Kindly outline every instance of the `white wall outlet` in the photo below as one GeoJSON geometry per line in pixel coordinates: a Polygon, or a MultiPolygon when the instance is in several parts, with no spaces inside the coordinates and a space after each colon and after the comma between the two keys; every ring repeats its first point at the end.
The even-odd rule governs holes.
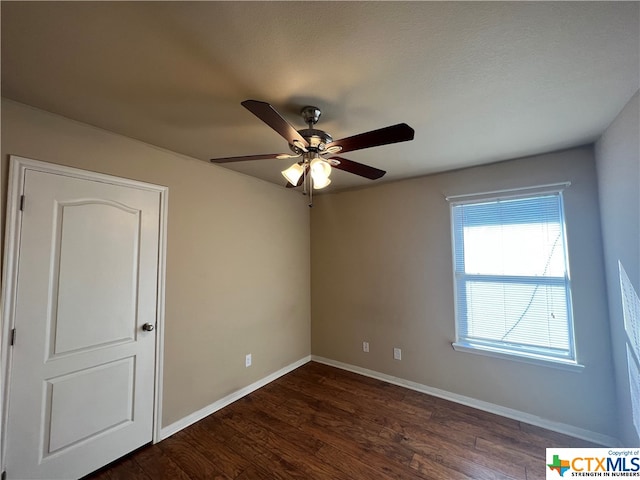
{"type": "Polygon", "coordinates": [[[363,352],[369,352],[369,342],[363,341],[362,346],[363,352]]]}
{"type": "Polygon", "coordinates": [[[394,348],[393,351],[393,355],[395,360],[401,360],[401,349],[399,348],[394,348]]]}
{"type": "Polygon", "coordinates": [[[247,354],[245,358],[245,367],[248,367],[252,365],[252,354],[247,354]]]}

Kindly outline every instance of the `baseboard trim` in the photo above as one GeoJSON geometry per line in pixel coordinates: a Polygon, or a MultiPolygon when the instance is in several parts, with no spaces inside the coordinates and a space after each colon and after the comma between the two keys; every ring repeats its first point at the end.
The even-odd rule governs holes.
{"type": "Polygon", "coordinates": [[[559,422],[552,421],[547,419],[509,408],[450,392],[372,370],[315,355],[309,355],[253,383],[230,394],[207,406],[161,429],[159,441],[167,438],[185,428],[232,403],[288,373],[311,361],[317,362],[369,377],[457,403],[512,419],[608,447],[619,447],[621,444],[619,440],[613,437],[559,422]]]}
{"type": "Polygon", "coordinates": [[[617,447],[621,445],[619,440],[613,437],[574,426],[549,420],[520,411],[439,389],[357,366],[318,356],[312,355],[310,360],[376,379],[460,404],[536,426],[608,447],[617,447]]]}
{"type": "Polygon", "coordinates": [[[165,427],[160,430],[160,440],[168,438],[183,429],[219,410],[288,373],[307,363],[311,360],[311,356],[306,356],[259,380],[224,397],[209,405],[165,427]]]}

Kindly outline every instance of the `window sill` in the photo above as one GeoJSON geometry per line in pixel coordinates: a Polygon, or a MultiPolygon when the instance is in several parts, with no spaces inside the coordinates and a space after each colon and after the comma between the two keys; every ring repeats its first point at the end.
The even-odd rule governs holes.
{"type": "Polygon", "coordinates": [[[536,365],[577,372],[582,372],[585,366],[572,361],[565,361],[557,359],[553,359],[533,354],[516,354],[512,352],[466,342],[453,342],[452,346],[454,350],[469,353],[521,362],[536,365]]]}

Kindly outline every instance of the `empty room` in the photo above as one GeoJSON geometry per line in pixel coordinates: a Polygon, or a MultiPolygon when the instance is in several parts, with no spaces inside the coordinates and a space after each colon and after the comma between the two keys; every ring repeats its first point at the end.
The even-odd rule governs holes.
{"type": "Polygon", "coordinates": [[[480,479],[525,480],[582,476],[635,476],[640,468],[640,2],[401,2],[369,1],[1,2],[0,226],[2,273],[0,317],[0,470],[3,480],[120,479],[480,479]]]}

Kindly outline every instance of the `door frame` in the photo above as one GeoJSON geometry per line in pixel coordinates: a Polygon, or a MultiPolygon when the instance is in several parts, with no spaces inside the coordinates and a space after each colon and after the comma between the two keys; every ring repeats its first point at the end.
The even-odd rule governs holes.
{"type": "Polygon", "coordinates": [[[15,323],[15,308],[22,216],[20,212],[21,197],[24,191],[25,172],[30,170],[157,192],[160,198],[160,212],[156,320],[155,368],[154,377],[154,410],[152,432],[152,441],[157,444],[161,439],[163,362],[164,346],[165,288],[168,200],[168,187],[148,183],[17,156],[10,154],[10,164],[7,195],[2,282],[2,290],[0,298],[0,372],[2,378],[0,382],[0,473],[5,471],[8,415],[9,413],[7,403],[9,393],[12,357],[11,352],[10,335],[15,323]]]}

